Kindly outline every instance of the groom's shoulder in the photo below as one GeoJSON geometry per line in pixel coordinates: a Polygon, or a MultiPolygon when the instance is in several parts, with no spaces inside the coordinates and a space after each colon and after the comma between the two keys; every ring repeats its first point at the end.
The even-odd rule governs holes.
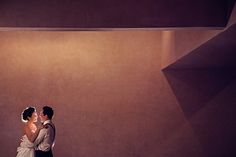
{"type": "Polygon", "coordinates": [[[46,129],[50,127],[54,128],[55,127],[53,123],[51,122],[46,124],[45,123],[45,127],[46,129]]]}

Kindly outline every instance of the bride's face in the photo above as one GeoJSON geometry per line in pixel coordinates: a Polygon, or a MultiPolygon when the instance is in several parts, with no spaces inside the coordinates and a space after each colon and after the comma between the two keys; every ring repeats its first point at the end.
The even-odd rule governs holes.
{"type": "Polygon", "coordinates": [[[37,122],[38,116],[36,112],[33,112],[32,115],[29,120],[33,122],[37,122]]]}

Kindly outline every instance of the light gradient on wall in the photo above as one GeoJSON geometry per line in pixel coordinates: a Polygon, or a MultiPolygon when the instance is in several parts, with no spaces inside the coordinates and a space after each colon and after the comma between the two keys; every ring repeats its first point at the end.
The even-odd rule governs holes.
{"type": "Polygon", "coordinates": [[[54,153],[56,157],[65,156],[70,157],[81,156],[86,157],[121,156],[125,157],[138,156],[172,156],[176,155],[185,156],[202,155],[203,151],[189,124],[186,119],[161,70],[161,45],[162,40],[160,31],[140,31],[86,32],[14,32],[1,32],[0,37],[0,70],[1,74],[0,81],[0,100],[2,128],[0,132],[2,136],[0,151],[1,156],[5,157],[14,156],[20,139],[22,124],[20,120],[20,113],[25,106],[32,105],[38,108],[45,104],[51,105],[55,110],[55,117],[54,121],[57,127],[57,138],[54,153]]]}

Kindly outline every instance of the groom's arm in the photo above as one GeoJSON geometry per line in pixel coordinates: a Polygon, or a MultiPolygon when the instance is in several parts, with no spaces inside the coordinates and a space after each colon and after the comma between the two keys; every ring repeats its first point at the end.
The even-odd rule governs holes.
{"type": "Polygon", "coordinates": [[[48,129],[44,128],[42,129],[41,129],[37,137],[34,142],[35,146],[38,146],[44,139],[46,135],[47,131],[47,130],[48,129]]]}

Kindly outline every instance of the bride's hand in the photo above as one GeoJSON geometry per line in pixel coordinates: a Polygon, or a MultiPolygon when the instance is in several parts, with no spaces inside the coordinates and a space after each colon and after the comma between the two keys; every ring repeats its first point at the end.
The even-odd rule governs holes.
{"type": "Polygon", "coordinates": [[[37,128],[40,130],[44,128],[44,125],[40,124],[39,124],[37,128]]]}

